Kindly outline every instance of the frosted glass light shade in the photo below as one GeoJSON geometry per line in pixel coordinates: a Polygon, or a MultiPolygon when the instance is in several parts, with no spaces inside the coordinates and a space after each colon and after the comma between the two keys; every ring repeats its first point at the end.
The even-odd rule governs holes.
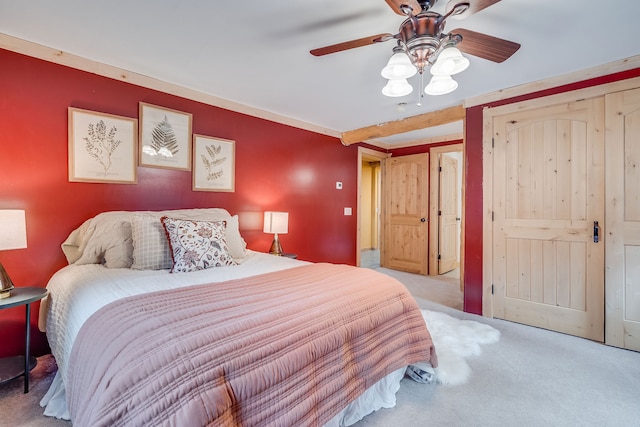
{"type": "Polygon", "coordinates": [[[447,75],[444,76],[434,75],[429,83],[425,88],[425,93],[429,95],[441,95],[449,93],[454,91],[458,87],[458,83],[449,76],[447,75]]]}
{"type": "Polygon", "coordinates": [[[382,92],[385,96],[394,97],[399,97],[404,96],[409,94],[413,91],[413,87],[408,83],[406,79],[392,79],[383,87],[382,92]]]}
{"type": "Polygon", "coordinates": [[[264,224],[263,231],[264,233],[279,234],[284,234],[288,233],[288,212],[274,212],[268,211],[264,213],[264,224]]]}
{"type": "Polygon", "coordinates": [[[469,60],[462,55],[458,48],[452,47],[448,47],[440,53],[435,63],[430,70],[432,75],[453,75],[465,70],[469,65],[469,60]]]}
{"type": "Polygon", "coordinates": [[[411,62],[410,58],[403,52],[399,52],[392,55],[387,64],[382,70],[381,73],[382,77],[390,80],[405,79],[411,77],[417,73],[417,69],[411,62]]]}

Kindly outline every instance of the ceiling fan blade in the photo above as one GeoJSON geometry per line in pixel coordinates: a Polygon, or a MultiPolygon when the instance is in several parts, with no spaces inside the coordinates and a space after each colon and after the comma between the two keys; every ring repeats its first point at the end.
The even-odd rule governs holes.
{"type": "Polygon", "coordinates": [[[469,54],[495,62],[500,63],[504,61],[510,57],[519,49],[521,45],[517,43],[503,39],[466,29],[456,29],[451,31],[451,34],[458,34],[462,36],[463,40],[456,45],[459,50],[469,54]]]}
{"type": "Polygon", "coordinates": [[[387,3],[394,11],[396,13],[403,16],[408,16],[403,10],[403,6],[409,6],[412,10],[410,15],[417,15],[422,9],[420,5],[417,0],[385,0],[387,3]]]}
{"type": "Polygon", "coordinates": [[[310,53],[315,56],[321,56],[338,52],[351,49],[389,40],[395,38],[395,36],[389,33],[383,33],[372,36],[362,38],[319,48],[311,50],[310,53]]]}
{"type": "Polygon", "coordinates": [[[457,6],[466,4],[469,6],[465,8],[461,7],[461,13],[455,13],[451,15],[451,18],[458,19],[463,19],[484,9],[492,5],[501,1],[502,0],[449,0],[446,6],[446,13],[448,13],[457,6]]]}

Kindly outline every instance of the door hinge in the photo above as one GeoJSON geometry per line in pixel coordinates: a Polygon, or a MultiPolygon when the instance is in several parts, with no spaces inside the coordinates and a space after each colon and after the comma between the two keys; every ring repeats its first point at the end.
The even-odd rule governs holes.
{"type": "Polygon", "coordinates": [[[438,172],[442,172],[442,167],[440,166],[439,165],[438,172]]]}
{"type": "Polygon", "coordinates": [[[492,136],[492,148],[496,147],[495,146],[495,140],[492,136]]]}
{"type": "Polygon", "coordinates": [[[443,215],[441,214],[441,210],[439,210],[438,213],[439,216],[443,215]]]}
{"type": "Polygon", "coordinates": [[[439,253],[437,259],[440,260],[441,260],[441,256],[439,253]]]}
{"type": "Polygon", "coordinates": [[[491,293],[493,296],[494,292],[494,286],[492,283],[491,288],[491,293]]]}
{"type": "Polygon", "coordinates": [[[492,223],[494,220],[494,216],[495,212],[493,210],[491,215],[492,219],[492,223]]]}

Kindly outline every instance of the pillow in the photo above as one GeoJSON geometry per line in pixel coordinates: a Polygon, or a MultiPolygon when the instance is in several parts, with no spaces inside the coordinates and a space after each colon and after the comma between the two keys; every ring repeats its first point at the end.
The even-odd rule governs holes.
{"type": "Polygon", "coordinates": [[[146,212],[156,216],[158,219],[163,216],[174,218],[187,219],[198,221],[226,221],[226,239],[230,254],[236,259],[241,259],[247,257],[246,247],[246,243],[242,237],[239,230],[239,224],[238,215],[231,216],[227,210],[220,208],[196,208],[192,209],[169,210],[154,212],[146,212]]]}
{"type": "Polygon", "coordinates": [[[147,214],[134,214],[131,218],[131,223],[133,247],[132,262],[131,268],[141,270],[153,270],[168,269],[172,268],[173,262],[170,248],[165,230],[159,218],[155,216],[147,214]]]}
{"type": "Polygon", "coordinates": [[[169,240],[173,261],[172,273],[197,271],[214,267],[228,266],[237,264],[229,253],[225,235],[226,221],[197,221],[185,219],[170,218],[163,215],[161,220],[169,240]]]}
{"type": "MultiPolygon", "coordinates": [[[[237,260],[246,257],[246,243],[239,233],[237,216],[232,217],[226,209],[218,208],[196,208],[160,211],[113,211],[101,213],[87,220],[78,228],[72,231],[61,247],[69,264],[103,264],[108,268],[128,268],[133,266],[133,258],[134,246],[148,244],[148,239],[138,242],[133,241],[132,214],[145,214],[156,218],[158,228],[156,237],[156,241],[161,242],[162,250],[170,252],[164,229],[159,221],[162,216],[187,219],[212,221],[223,220],[227,221],[226,238],[230,254],[237,260]]],[[[146,266],[159,269],[163,268],[170,268],[173,263],[167,267],[162,259],[155,258],[146,260],[140,251],[136,251],[138,261],[135,268],[146,266]]]]}
{"type": "Polygon", "coordinates": [[[75,255],[81,254],[73,263],[78,265],[89,264],[103,264],[108,268],[131,268],[133,250],[130,217],[130,213],[120,212],[104,212],[89,220],[88,226],[81,226],[82,236],[80,236],[80,243],[75,255]]]}
{"type": "Polygon", "coordinates": [[[239,218],[237,214],[233,216],[225,219],[226,223],[226,230],[225,230],[227,245],[228,243],[229,252],[234,259],[241,259],[246,257],[246,243],[242,237],[239,231],[239,218]]]}
{"type": "Polygon", "coordinates": [[[61,248],[67,260],[68,264],[73,264],[82,257],[83,253],[80,247],[82,241],[92,221],[89,219],[84,222],[80,227],[72,231],[64,242],[62,243],[61,248]]]}

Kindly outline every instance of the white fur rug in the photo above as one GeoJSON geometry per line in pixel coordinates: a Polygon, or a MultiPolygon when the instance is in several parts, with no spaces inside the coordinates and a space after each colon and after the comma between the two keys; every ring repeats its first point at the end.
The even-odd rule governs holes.
{"type": "Polygon", "coordinates": [[[498,342],[501,333],[491,326],[474,321],[457,319],[443,313],[426,310],[421,310],[435,346],[438,362],[438,366],[435,370],[437,382],[446,385],[458,385],[467,382],[471,374],[471,369],[465,359],[482,354],[481,345],[498,342]]]}

